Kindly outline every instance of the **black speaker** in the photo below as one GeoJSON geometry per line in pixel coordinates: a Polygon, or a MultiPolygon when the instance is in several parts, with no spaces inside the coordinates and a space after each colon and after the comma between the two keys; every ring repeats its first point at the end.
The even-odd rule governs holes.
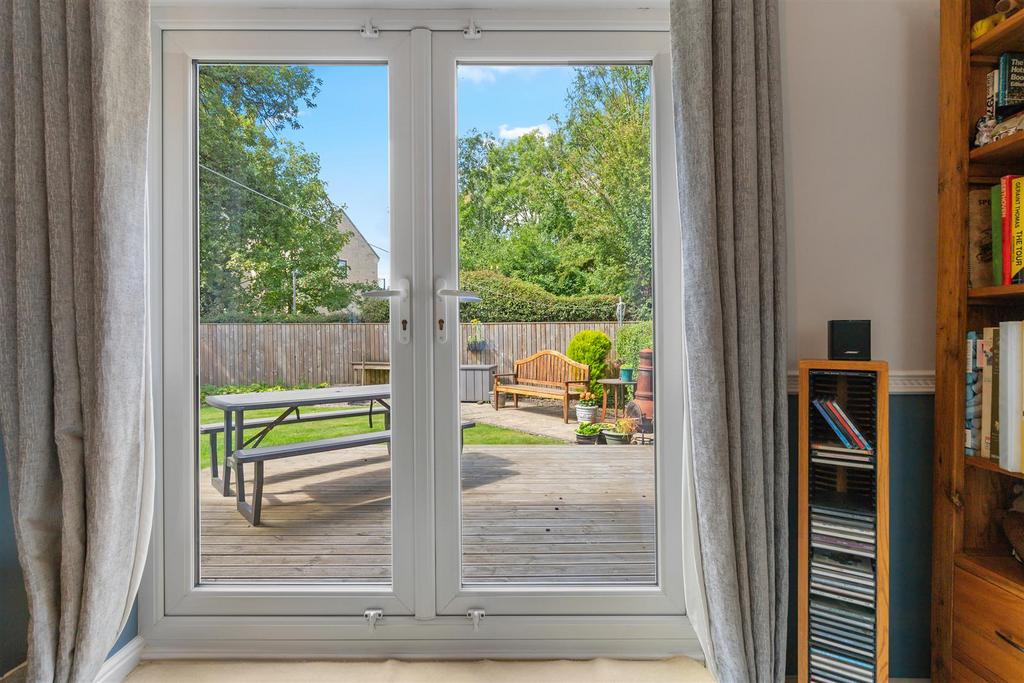
{"type": "Polygon", "coordinates": [[[871,360],[871,320],[829,320],[828,325],[828,359],[833,360],[871,360]]]}

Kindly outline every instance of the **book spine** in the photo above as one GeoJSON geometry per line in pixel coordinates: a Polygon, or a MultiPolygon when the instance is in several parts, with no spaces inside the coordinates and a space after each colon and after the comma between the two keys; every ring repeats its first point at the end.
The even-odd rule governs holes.
{"type": "Polygon", "coordinates": [[[991,191],[984,189],[968,191],[968,288],[986,287],[995,284],[991,277],[992,271],[992,254],[991,215],[991,191]]]}
{"type": "Polygon", "coordinates": [[[1002,283],[1003,264],[1002,259],[1003,250],[1002,243],[1001,186],[997,184],[992,186],[990,190],[991,195],[990,202],[991,216],[990,220],[992,252],[992,282],[997,285],[1002,283]]]}
{"type": "Polygon", "coordinates": [[[993,335],[994,327],[985,327],[983,333],[983,338],[981,344],[981,349],[983,365],[981,370],[982,374],[982,403],[980,456],[987,459],[991,457],[991,433],[992,397],[994,363],[992,361],[993,335]]]}
{"type": "Polygon", "coordinates": [[[832,417],[828,410],[824,407],[819,399],[816,399],[811,402],[825,420],[836,435],[847,448],[856,448],[847,438],[834,422],[832,417]]]}
{"type": "Polygon", "coordinates": [[[1010,205],[1012,237],[1012,248],[1011,283],[1016,284],[1024,283],[1024,213],[1024,178],[1014,177],[1011,184],[1012,192],[1010,205]]]}
{"type": "Polygon", "coordinates": [[[986,116],[994,118],[996,113],[996,105],[999,89],[999,69],[989,71],[986,77],[986,116]]]}
{"type": "Polygon", "coordinates": [[[1000,56],[999,65],[999,90],[997,98],[997,116],[1008,116],[1020,109],[1019,105],[1024,103],[1024,53],[1005,52],[1000,56]]]}
{"type": "Polygon", "coordinates": [[[1001,222],[1002,252],[1003,256],[1001,284],[1008,285],[1012,283],[1012,257],[1012,229],[1010,208],[1013,176],[1002,176],[1000,181],[1001,191],[1001,222]]]}
{"type": "Polygon", "coordinates": [[[991,353],[992,377],[992,406],[990,419],[991,423],[990,430],[990,458],[998,463],[1000,448],[1000,387],[1001,383],[1000,372],[1000,353],[1001,331],[998,326],[993,328],[991,353]]]}

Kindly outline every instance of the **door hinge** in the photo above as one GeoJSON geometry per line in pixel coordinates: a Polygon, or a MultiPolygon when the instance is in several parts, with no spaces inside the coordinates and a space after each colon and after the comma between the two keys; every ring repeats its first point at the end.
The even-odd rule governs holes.
{"type": "Polygon", "coordinates": [[[378,608],[374,608],[365,610],[363,615],[369,626],[371,631],[375,631],[377,623],[383,620],[384,616],[383,610],[378,608]]]}
{"type": "Polygon", "coordinates": [[[364,38],[378,38],[380,34],[379,29],[372,24],[372,20],[368,19],[366,21],[360,30],[360,35],[364,38]]]}
{"type": "Polygon", "coordinates": [[[482,37],[482,33],[475,23],[474,19],[470,17],[468,25],[463,31],[464,39],[477,40],[482,37]]]}
{"type": "Polygon", "coordinates": [[[485,608],[472,608],[467,611],[467,618],[472,621],[474,631],[478,631],[480,623],[486,616],[485,608]]]}

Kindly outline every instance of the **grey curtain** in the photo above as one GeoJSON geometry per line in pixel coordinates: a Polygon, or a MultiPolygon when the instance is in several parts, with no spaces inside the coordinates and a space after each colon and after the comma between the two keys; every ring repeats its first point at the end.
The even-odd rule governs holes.
{"type": "Polygon", "coordinates": [[[0,428],[5,444],[18,553],[24,573],[30,613],[28,675],[30,681],[93,681],[125,621],[137,592],[149,537],[153,490],[153,453],[147,294],[146,163],[150,69],[148,1],[144,0],[0,0],[0,428]]]}
{"type": "Polygon", "coordinates": [[[720,681],[782,681],[784,677],[788,585],[787,503],[788,469],[786,391],[785,250],[777,0],[673,0],[671,7],[672,52],[679,187],[683,232],[684,312],[694,484],[704,596],[706,601],[709,665],[720,681]]]}

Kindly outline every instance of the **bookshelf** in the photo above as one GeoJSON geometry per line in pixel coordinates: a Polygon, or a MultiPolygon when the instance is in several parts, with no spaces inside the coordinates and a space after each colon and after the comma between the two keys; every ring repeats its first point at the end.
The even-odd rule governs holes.
{"type": "Polygon", "coordinates": [[[813,680],[888,681],[889,535],[888,368],[885,362],[801,360],[799,371],[798,562],[798,682],[803,683],[813,680]],[[829,420],[849,419],[868,444],[844,443],[829,420]],[[811,402],[820,399],[833,401],[838,410],[835,414],[811,402]]]}
{"type": "Polygon", "coordinates": [[[985,113],[986,77],[1004,51],[1024,51],[1024,11],[1015,13],[990,32],[972,41],[970,35],[972,23],[994,12],[995,0],[942,0],[940,21],[939,138],[935,440],[933,491],[931,662],[932,681],[987,680],[1024,680],[1024,567],[1013,559],[999,523],[1000,514],[1009,504],[1014,486],[1024,482],[1024,475],[1001,469],[996,462],[964,455],[966,337],[969,330],[979,331],[1009,320],[1024,320],[1024,284],[968,289],[968,191],[994,185],[1003,174],[1024,174],[1024,133],[1018,133],[973,151],[970,146],[976,121],[985,113]]]}

